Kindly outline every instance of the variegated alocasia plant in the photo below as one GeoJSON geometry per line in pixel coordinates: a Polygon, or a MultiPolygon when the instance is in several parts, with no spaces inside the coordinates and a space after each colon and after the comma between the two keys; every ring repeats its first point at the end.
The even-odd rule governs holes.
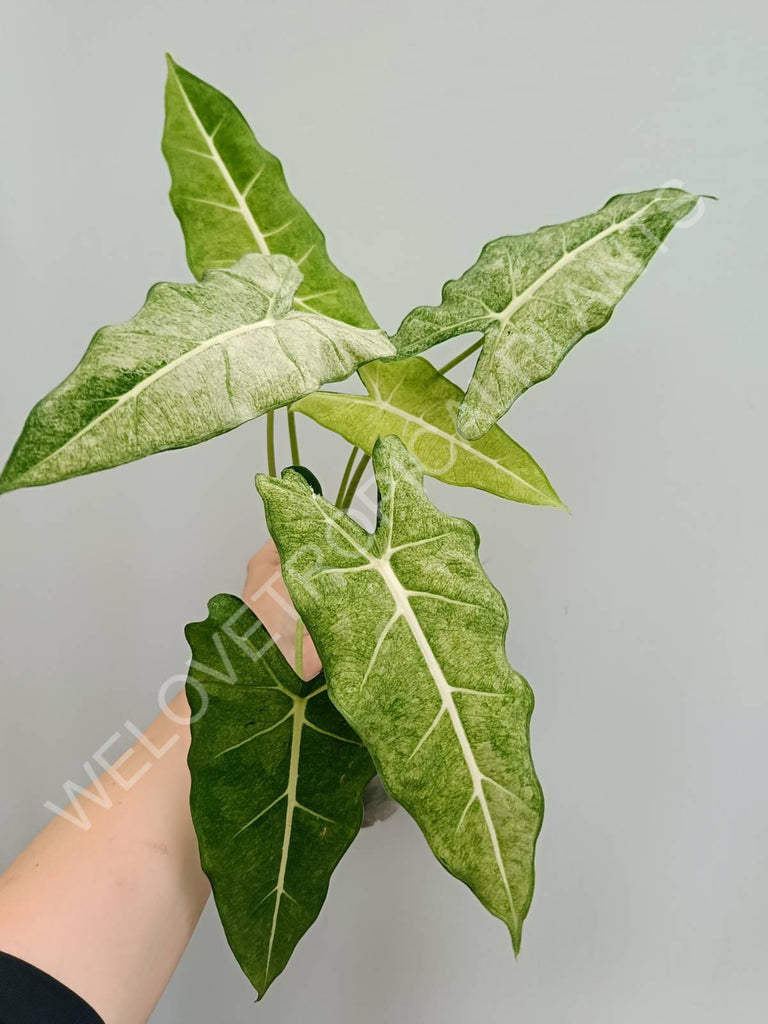
{"type": "Polygon", "coordinates": [[[184,232],[189,266],[198,283],[155,285],[131,321],[99,330],[73,373],[34,407],[0,477],[0,492],[51,483],[205,440],[265,414],[268,450],[257,485],[297,614],[296,664],[291,668],[251,609],[231,595],[213,597],[207,618],[186,628],[192,656],[187,689],[192,710],[191,807],[201,855],[232,950],[260,996],[284,968],[296,944],[321,910],[333,869],[361,827],[365,786],[374,776],[415,819],[440,862],[508,927],[516,951],[533,893],[535,847],[544,805],[530,750],[531,688],[506,660],[507,606],[479,563],[475,527],[438,510],[423,492],[422,475],[532,505],[564,506],[543,471],[497,422],[524,391],[551,375],[578,340],[603,326],[676,224],[692,210],[700,197],[672,187],[615,196],[598,211],[562,224],[489,242],[463,276],[444,285],[441,304],[413,309],[391,338],[376,324],[355,283],[330,261],[323,233],[289,189],[279,161],[262,147],[231,100],[169,59],[163,151],[172,174],[171,200],[184,232]],[[296,412],[345,438],[353,447],[333,504],[324,498],[312,471],[300,465],[296,412]],[[378,524],[369,533],[347,514],[371,459],[379,495],[378,524]],[[423,357],[435,344],[478,331],[481,337],[439,369],[423,357]],[[293,467],[277,477],[274,416],[286,410],[293,467]],[[307,626],[323,662],[323,673],[308,681],[302,674],[303,624],[307,626]],[[466,395],[446,374],[479,349],[479,357],[466,395]],[[366,393],[339,393],[322,387],[358,372],[366,393]]]}

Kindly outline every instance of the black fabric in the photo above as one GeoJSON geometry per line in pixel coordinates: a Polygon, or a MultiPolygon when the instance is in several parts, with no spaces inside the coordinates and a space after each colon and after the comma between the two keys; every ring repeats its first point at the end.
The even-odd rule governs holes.
{"type": "Polygon", "coordinates": [[[41,970],[16,957],[0,952],[0,1024],[104,1024],[102,1018],[81,998],[60,982],[41,970]]]}

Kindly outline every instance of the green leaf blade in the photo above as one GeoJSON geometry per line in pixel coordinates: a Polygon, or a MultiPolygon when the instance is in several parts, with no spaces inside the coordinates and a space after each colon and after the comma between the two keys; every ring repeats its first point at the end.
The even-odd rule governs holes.
{"type": "Polygon", "coordinates": [[[366,750],[329,700],[322,675],[306,683],[294,674],[253,613],[238,598],[221,594],[209,602],[209,618],[186,627],[193,658],[187,687],[193,718],[189,764],[192,778],[191,807],[204,870],[211,881],[218,909],[232,950],[260,996],[283,970],[298,941],[317,917],[326,896],[330,876],[362,825],[362,793],[374,770],[366,750]]]}
{"type": "Polygon", "coordinates": [[[370,394],[365,396],[319,390],[296,403],[293,408],[340,435],[370,455],[379,436],[397,435],[419,462],[427,475],[456,486],[471,486],[508,499],[534,505],[564,507],[546,476],[532,457],[499,427],[494,427],[478,441],[468,441],[457,430],[456,413],[465,394],[460,388],[441,374],[425,359],[415,357],[407,360],[387,362],[377,361],[361,368],[359,374],[370,394]]]}
{"type": "Polygon", "coordinates": [[[519,948],[521,928],[532,898],[534,853],[543,813],[543,799],[530,755],[529,723],[533,702],[530,686],[508,665],[504,645],[508,617],[502,597],[484,574],[477,557],[478,536],[472,524],[441,514],[425,496],[418,466],[397,438],[378,441],[372,457],[381,495],[382,519],[373,536],[310,490],[297,474],[288,471],[281,481],[260,476],[256,482],[265,504],[268,524],[280,552],[289,591],[319,650],[333,702],[366,744],[388,792],[415,817],[432,848],[446,868],[469,885],[485,906],[508,925],[515,949],[519,948]]]}
{"type": "Polygon", "coordinates": [[[357,328],[343,322],[291,308],[293,297],[302,275],[289,257],[252,255],[243,257],[232,269],[207,272],[201,284],[181,285],[162,283],[151,288],[144,306],[131,321],[99,330],[73,373],[34,408],[0,478],[0,493],[20,487],[41,485],[112,467],[162,451],[199,443],[315,390],[320,384],[347,377],[360,365],[394,349],[382,332],[357,328]]]}
{"type": "Polygon", "coordinates": [[[179,66],[169,55],[165,102],[166,116],[162,148],[172,176],[171,202],[184,230],[189,266],[199,279],[206,270],[230,266],[249,252],[287,254],[300,265],[305,278],[296,295],[297,308],[320,313],[365,328],[377,327],[355,283],[338,269],[329,259],[324,234],[289,190],[280,161],[259,144],[239,109],[221,92],[179,66]]]}
{"type": "Polygon", "coordinates": [[[417,308],[406,317],[393,339],[401,357],[408,357],[449,338],[478,330],[483,334],[482,351],[457,418],[460,432],[471,440],[482,436],[528,388],[552,375],[576,342],[605,325],[622,297],[636,281],[673,227],[694,208],[700,197],[675,189],[659,189],[614,197],[598,212],[566,223],[545,227],[531,234],[501,238],[485,246],[476,264],[457,280],[446,283],[440,306],[417,308]]]}

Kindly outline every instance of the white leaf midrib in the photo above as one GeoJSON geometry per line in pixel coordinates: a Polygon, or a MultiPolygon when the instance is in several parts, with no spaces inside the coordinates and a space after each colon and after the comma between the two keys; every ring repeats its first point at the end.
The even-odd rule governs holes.
{"type": "Polygon", "coordinates": [[[355,403],[372,404],[405,420],[424,427],[451,444],[506,474],[523,487],[527,488],[537,495],[541,495],[545,493],[496,460],[472,447],[468,442],[443,430],[435,425],[400,408],[391,404],[382,398],[378,392],[376,396],[352,395],[343,395],[343,398],[355,403]]]}
{"type": "MultiPolygon", "coordinates": [[[[194,124],[205,143],[214,162],[237,205],[239,211],[246,225],[251,232],[260,252],[265,255],[271,254],[265,235],[256,221],[247,203],[245,195],[237,187],[227,166],[214,143],[213,136],[207,132],[181,82],[174,67],[172,71],[173,76],[186,107],[194,124]]],[[[253,185],[253,179],[248,186],[253,185]]]]}
{"type": "Polygon", "coordinates": [[[275,886],[267,896],[275,894],[275,903],[271,922],[264,976],[265,985],[270,984],[270,967],[279,921],[280,908],[283,897],[293,900],[285,886],[288,861],[290,853],[293,824],[296,811],[300,809],[317,816],[323,817],[298,801],[298,789],[303,731],[305,727],[314,729],[320,733],[340,742],[355,742],[320,728],[307,718],[308,702],[319,694],[327,692],[327,687],[324,683],[303,698],[286,690],[281,690],[292,699],[292,709],[276,725],[280,724],[292,717],[291,748],[288,778],[285,790],[280,796],[257,815],[254,822],[284,798],[286,802],[285,820],[279,867],[275,886]]]}
{"type": "Polygon", "coordinates": [[[281,856],[275,891],[276,895],[270,933],[265,971],[265,983],[269,984],[269,973],[274,942],[276,934],[281,900],[286,893],[285,882],[294,815],[298,804],[297,795],[301,743],[307,703],[306,699],[294,698],[293,720],[288,783],[286,789],[286,815],[281,856]]]}
{"type": "Polygon", "coordinates": [[[643,214],[655,203],[659,201],[659,197],[655,197],[632,214],[619,221],[615,222],[563,255],[521,293],[513,297],[504,310],[489,317],[489,321],[498,321],[502,329],[506,327],[513,315],[534,296],[539,289],[565,266],[572,262],[585,251],[603,239],[624,229],[635,219],[643,214]]]}
{"type": "Polygon", "coordinates": [[[275,322],[271,319],[266,319],[238,327],[226,332],[214,336],[189,349],[148,376],[118,397],[116,401],[53,451],[32,466],[28,472],[36,472],[48,462],[91,431],[101,422],[115,414],[121,406],[136,398],[146,389],[187,360],[198,356],[210,348],[227,342],[240,335],[258,329],[271,327],[275,322]]]}
{"type": "Polygon", "coordinates": [[[480,806],[491,843],[495,859],[509,905],[515,932],[519,927],[519,919],[513,900],[496,830],[483,788],[486,777],[478,765],[453,696],[454,688],[447,680],[440,664],[432,649],[409,599],[408,593],[396,575],[387,558],[378,561],[376,566],[394,600],[399,613],[406,621],[438,691],[441,701],[440,716],[447,711],[472,783],[472,795],[469,807],[475,798],[480,806]]]}
{"type": "MultiPolygon", "coordinates": [[[[100,423],[117,412],[121,406],[138,397],[142,392],[188,360],[199,356],[209,349],[218,345],[224,345],[239,336],[263,329],[271,329],[294,320],[308,321],[317,330],[314,320],[323,315],[315,313],[301,313],[291,310],[284,317],[276,318],[269,317],[237,327],[209,338],[195,345],[158,369],[118,397],[112,404],[53,451],[29,468],[21,477],[35,473],[50,460],[56,457],[91,431],[100,423]]],[[[359,335],[374,335],[379,336],[382,332],[357,328],[352,328],[347,324],[342,324],[346,330],[352,329],[359,335]]],[[[323,317],[332,323],[339,322],[323,317]]]]}
{"type": "MultiPolygon", "coordinates": [[[[326,522],[337,530],[382,578],[395,604],[395,611],[381,635],[365,674],[367,678],[380,651],[384,637],[397,619],[402,617],[406,622],[438,691],[441,701],[440,716],[447,711],[472,783],[472,795],[461,819],[475,799],[480,806],[508,903],[514,932],[519,932],[519,916],[514,904],[496,830],[483,788],[483,783],[488,778],[479,768],[452,694],[457,689],[448,682],[409,600],[409,593],[395,573],[390,561],[392,537],[381,557],[373,556],[356,543],[336,520],[325,513],[317,496],[313,494],[313,499],[326,522]]],[[[394,482],[390,481],[390,528],[393,522],[394,482]]]]}
{"type": "MultiPolygon", "coordinates": [[[[561,257],[521,293],[514,296],[505,308],[499,312],[484,317],[474,315],[470,319],[457,322],[448,328],[444,327],[437,330],[428,335],[429,344],[420,343],[419,352],[432,345],[434,337],[441,336],[442,341],[468,332],[470,323],[476,325],[471,329],[485,332],[490,328],[482,326],[483,320],[488,324],[498,323],[503,330],[513,315],[536,294],[538,290],[560,270],[596,242],[624,228],[635,218],[641,215],[654,203],[660,201],[660,197],[655,197],[631,215],[611,225],[561,257]]],[[[433,314],[445,307],[446,303],[445,299],[440,305],[432,307],[419,307],[410,313],[406,320],[423,310],[433,314]]],[[[455,300],[460,310],[461,304],[469,298],[462,295],[455,300]]],[[[476,268],[482,261],[482,255],[470,270],[476,268]]]]}

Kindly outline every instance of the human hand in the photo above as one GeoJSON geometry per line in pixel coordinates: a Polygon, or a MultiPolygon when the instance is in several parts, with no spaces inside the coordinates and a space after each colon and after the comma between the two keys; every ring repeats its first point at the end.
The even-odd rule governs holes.
{"type": "MultiPolygon", "coordinates": [[[[296,639],[298,617],[283,580],[279,555],[273,541],[269,540],[249,561],[242,599],[256,614],[288,662],[295,667],[296,639]]],[[[311,679],[321,671],[321,662],[311,638],[302,623],[303,678],[311,679]]]]}

